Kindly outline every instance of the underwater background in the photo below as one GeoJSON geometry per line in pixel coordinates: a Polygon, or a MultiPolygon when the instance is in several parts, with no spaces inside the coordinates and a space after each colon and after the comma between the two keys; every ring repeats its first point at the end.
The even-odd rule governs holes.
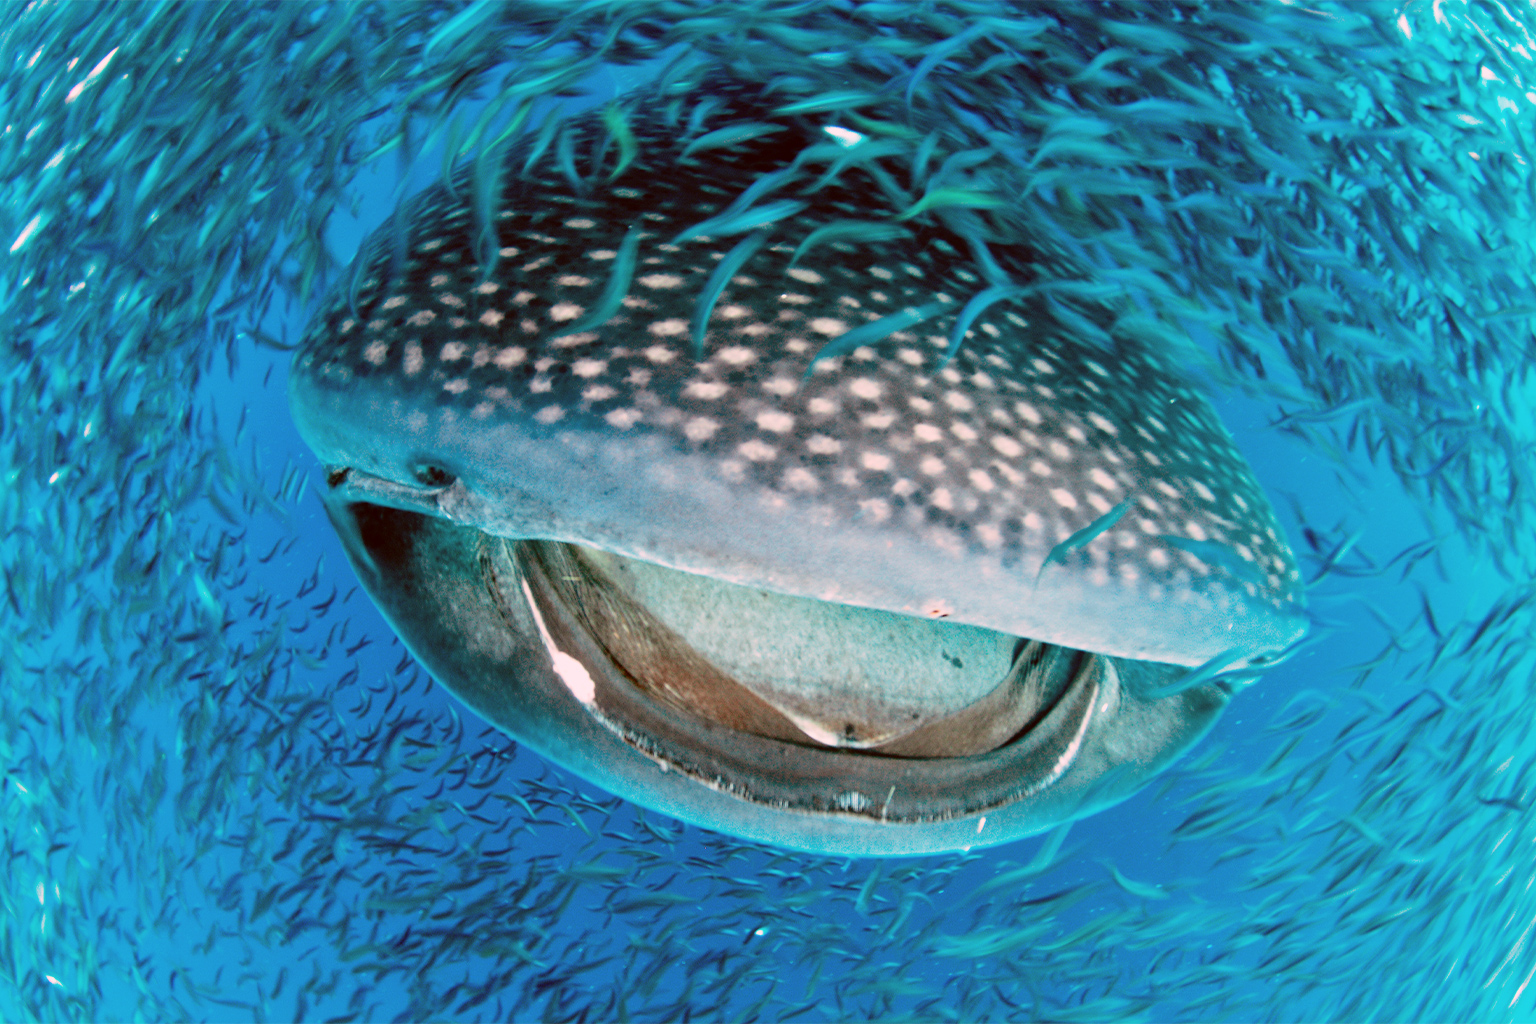
{"type": "MultiPolygon", "coordinates": [[[[13,4],[0,25],[0,525],[0,856],[0,1019],[1489,1020],[1536,1020],[1536,742],[1533,738],[1533,315],[1531,8],[1437,2],[1402,6],[858,4],[13,4]],[[1237,107],[1268,90],[1291,103],[1247,113],[1264,181],[1296,189],[1291,244],[1260,252],[1250,329],[1192,338],[1213,401],[1274,501],[1311,584],[1314,641],[1242,694],[1193,754],[1123,805],[1041,838],[966,855],[890,860],[827,859],[754,846],[640,811],[546,764],[474,718],[417,668],[358,588],[314,493],[321,474],[289,423],[285,392],[289,348],[366,233],[456,162],[567,113],[613,101],[692,50],[713,61],[767,40],[814,78],[874,63],[916,85],[950,75],[985,100],[991,73],[1018,73],[1063,105],[1163,65],[1209,69],[1207,101],[1237,107]],[[1285,286],[1291,322],[1263,305],[1262,292],[1285,286]]],[[[1219,235],[1223,196],[1173,205],[1149,188],[1114,200],[1137,234],[1219,235]]],[[[1112,143],[1062,134],[1045,170],[1103,166],[1112,143]]],[[[1220,306],[1221,268],[1201,266],[1196,297],[1220,306]]]]}

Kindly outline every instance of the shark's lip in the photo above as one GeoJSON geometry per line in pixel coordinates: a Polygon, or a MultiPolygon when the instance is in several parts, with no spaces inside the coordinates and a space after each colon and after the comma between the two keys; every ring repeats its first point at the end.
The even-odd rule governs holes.
{"type": "Polygon", "coordinates": [[[1146,689],[1146,664],[1090,656],[1045,714],[1025,734],[986,755],[916,759],[802,746],[736,731],[668,709],[637,690],[550,592],[512,542],[451,521],[438,508],[446,491],[374,490],[365,502],[353,488],[373,483],[336,472],[326,506],[364,585],[406,644],[432,673],[479,714],[550,759],[640,804],[697,824],[776,844],[830,854],[906,855],[989,845],[1029,835],[1120,801],[1197,740],[1224,707],[1228,694],[1210,683],[1152,702],[1137,695],[1146,689]],[[593,699],[583,701],[556,666],[561,658],[574,660],[593,680],[593,699]]]}

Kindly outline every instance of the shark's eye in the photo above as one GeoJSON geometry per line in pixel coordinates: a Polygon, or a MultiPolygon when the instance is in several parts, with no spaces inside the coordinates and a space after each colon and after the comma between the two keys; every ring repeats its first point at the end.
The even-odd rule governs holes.
{"type": "Polygon", "coordinates": [[[415,467],[413,475],[417,482],[423,486],[436,489],[449,486],[455,482],[456,476],[439,466],[428,463],[422,463],[415,467]]]}

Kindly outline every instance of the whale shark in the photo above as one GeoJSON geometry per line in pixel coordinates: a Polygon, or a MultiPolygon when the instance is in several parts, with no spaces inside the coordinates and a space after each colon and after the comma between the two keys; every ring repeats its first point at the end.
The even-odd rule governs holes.
{"type": "Polygon", "coordinates": [[[1297,564],[1261,487],[1189,371],[1190,351],[1136,324],[1116,289],[1064,279],[1042,248],[980,228],[974,211],[1004,203],[977,174],[904,187],[911,150],[840,110],[780,101],[753,84],[714,77],[657,90],[482,156],[408,202],[369,241],[313,319],[295,355],[288,396],[295,425],[327,471],[326,508],[363,585],[414,655],[467,706],[550,760],[639,805],[740,837],[825,854],[906,855],[991,845],[1038,833],[1124,799],[1198,741],[1237,691],[1303,637],[1308,617],[1297,564]]]}

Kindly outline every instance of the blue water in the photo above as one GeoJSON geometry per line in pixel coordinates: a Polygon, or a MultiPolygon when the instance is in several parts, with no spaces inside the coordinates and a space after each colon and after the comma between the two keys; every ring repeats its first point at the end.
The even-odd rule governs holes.
{"type": "MultiPolygon", "coordinates": [[[[1450,501],[1465,476],[1410,496],[1433,457],[1402,471],[1347,442],[1356,414],[1309,422],[1305,439],[1285,432],[1275,400],[1220,391],[1217,408],[1272,497],[1309,578],[1355,537],[1312,590],[1316,642],[1240,696],[1200,748],[1125,804],[1073,825],[1050,863],[1034,862],[1043,839],[965,855],[884,861],[826,859],[753,846],[640,811],[556,769],[484,726],[417,668],[358,588],[315,495],[323,481],[286,415],[286,354],[318,297],[303,295],[304,265],[262,245],[299,236],[303,223],[267,224],[209,280],[244,202],[258,203],[262,161],[322,193],[299,169],[328,166],[274,129],[267,149],[250,140],[212,160],[184,158],[241,130],[237,111],[282,107],[283,132],[321,138],[300,100],[326,83],[263,81],[259,59],[236,77],[259,85],[222,108],[189,84],[140,110],[128,85],[199,68],[198,34],[244,25],[256,55],[281,14],[100,13],[20,7],[0,45],[0,171],[7,359],[0,405],[5,644],[0,647],[0,909],[0,1020],[928,1019],[1371,1020],[1536,1019],[1536,829],[1533,825],[1531,514],[1523,499],[1450,501]],[[115,44],[125,50],[75,101],[64,99],[115,44]],[[1496,509],[1485,522],[1457,523],[1452,508],[1496,509]],[[119,163],[138,176],[100,190],[119,163]],[[48,233],[64,223],[89,225],[78,238],[48,233]]],[[[428,140],[409,169],[385,159],[340,192],[359,208],[337,210],[320,232],[339,266],[406,192],[441,173],[441,140],[428,140]]],[[[1506,350],[1477,378],[1516,429],[1530,430],[1524,360],[1506,350]]],[[[1466,101],[1501,112],[1474,65],[1437,70],[1466,76],[1466,101]]],[[[1426,9],[1412,15],[1430,64],[1429,32],[1453,32],[1426,9]]],[[[602,100],[634,71],[587,79],[586,93],[602,100]]],[[[338,23],[334,11],[306,8],[322,35],[338,23]]]]}

